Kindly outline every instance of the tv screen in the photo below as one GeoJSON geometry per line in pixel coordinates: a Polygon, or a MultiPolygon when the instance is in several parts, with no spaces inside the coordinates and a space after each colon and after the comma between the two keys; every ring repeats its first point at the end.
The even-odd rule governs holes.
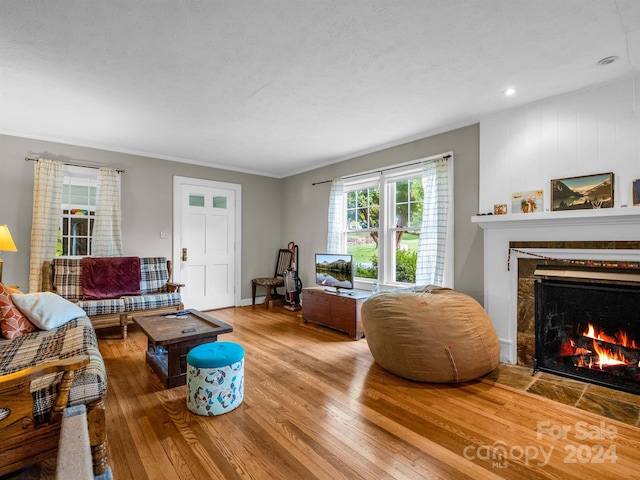
{"type": "Polygon", "coordinates": [[[315,270],[316,284],[328,287],[333,287],[337,289],[353,289],[353,261],[351,255],[333,254],[315,254],[315,270]]]}

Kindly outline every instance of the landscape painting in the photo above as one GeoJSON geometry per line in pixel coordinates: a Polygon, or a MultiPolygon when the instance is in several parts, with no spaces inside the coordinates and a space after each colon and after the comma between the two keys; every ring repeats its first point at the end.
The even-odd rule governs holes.
{"type": "Polygon", "coordinates": [[[614,173],[604,173],[600,174],[551,180],[551,207],[552,211],[607,208],[612,208],[614,205],[614,173]]]}

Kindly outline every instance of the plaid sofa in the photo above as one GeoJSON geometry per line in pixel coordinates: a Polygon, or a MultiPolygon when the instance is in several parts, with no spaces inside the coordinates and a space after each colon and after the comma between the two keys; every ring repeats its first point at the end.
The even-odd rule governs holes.
{"type": "Polygon", "coordinates": [[[80,306],[91,320],[94,328],[121,326],[123,337],[126,336],[126,327],[135,312],[161,313],[184,309],[181,297],[180,290],[181,285],[169,282],[171,270],[171,262],[164,257],[140,257],[140,296],[124,296],[119,298],[95,300],[84,300],[82,290],[82,258],[56,258],[51,261],[45,261],[43,268],[43,290],[55,292],[70,301],[80,306]]]}
{"type": "MultiPolygon", "coordinates": [[[[80,317],[52,330],[42,330],[22,335],[15,339],[0,339],[0,375],[14,373],[49,361],[69,358],[81,355],[89,355],[89,364],[81,368],[77,371],[72,383],[69,396],[69,406],[87,404],[104,398],[107,388],[107,377],[104,363],[99,351],[95,332],[88,317],[80,317]]],[[[52,410],[62,376],[61,372],[42,376],[32,382],[30,388],[34,401],[33,414],[37,422],[47,422],[52,410]]]]}
{"type": "Polygon", "coordinates": [[[105,409],[105,400],[107,389],[107,376],[104,362],[99,350],[95,331],[89,318],[82,316],[52,330],[40,330],[22,335],[13,339],[0,338],[0,452],[0,477],[56,455],[58,448],[63,412],[68,406],[83,406],[86,412],[88,433],[92,454],[93,472],[96,478],[111,478],[108,455],[105,409]]]}

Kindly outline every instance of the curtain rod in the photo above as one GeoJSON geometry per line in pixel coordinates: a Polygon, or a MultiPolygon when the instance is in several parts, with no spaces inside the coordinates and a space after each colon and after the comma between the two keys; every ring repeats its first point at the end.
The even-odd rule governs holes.
{"type": "MultiPolygon", "coordinates": [[[[342,177],[344,179],[354,178],[360,176],[369,175],[376,172],[380,173],[400,168],[404,168],[410,166],[420,164],[424,162],[424,160],[414,162],[386,168],[357,174],[350,175],[342,177]]],[[[312,186],[328,183],[332,182],[334,180],[327,180],[323,181],[312,183],[312,186]]],[[[447,159],[451,158],[450,153],[439,158],[447,159]]]]}
{"type": "MultiPolygon", "coordinates": [[[[105,168],[111,168],[109,167],[105,167],[105,166],[85,164],[74,162],[70,162],[62,161],[63,164],[69,166],[81,167],[88,168],[96,169],[105,168]]],[[[28,156],[23,160],[28,161],[37,161],[40,159],[28,156]]],[[[117,173],[124,173],[125,171],[126,170],[120,169],[115,169],[117,173]]]]}

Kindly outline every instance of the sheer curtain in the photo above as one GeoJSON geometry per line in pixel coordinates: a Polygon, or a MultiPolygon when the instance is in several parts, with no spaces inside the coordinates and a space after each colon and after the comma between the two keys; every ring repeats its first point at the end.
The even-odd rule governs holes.
{"type": "Polygon", "coordinates": [[[342,178],[338,178],[333,180],[330,193],[328,215],[327,253],[342,253],[342,244],[343,216],[344,207],[343,202],[344,183],[342,178]]]}
{"type": "Polygon", "coordinates": [[[56,254],[58,235],[62,214],[61,210],[62,194],[62,189],[64,178],[64,166],[62,162],[43,159],[38,159],[36,166],[34,184],[34,194],[32,220],[30,265],[29,292],[37,292],[42,290],[42,265],[45,260],[53,258],[56,254]]]}
{"type": "Polygon", "coordinates": [[[95,217],[92,235],[92,242],[91,255],[96,256],[109,257],[122,256],[121,221],[121,212],[120,175],[116,170],[107,168],[100,168],[97,181],[96,204],[95,217]]]}
{"type": "Polygon", "coordinates": [[[424,192],[424,201],[421,231],[418,246],[418,255],[416,269],[416,285],[435,285],[442,286],[445,263],[446,240],[448,218],[449,198],[448,160],[444,158],[423,162],[422,167],[422,180],[424,192]]]}

